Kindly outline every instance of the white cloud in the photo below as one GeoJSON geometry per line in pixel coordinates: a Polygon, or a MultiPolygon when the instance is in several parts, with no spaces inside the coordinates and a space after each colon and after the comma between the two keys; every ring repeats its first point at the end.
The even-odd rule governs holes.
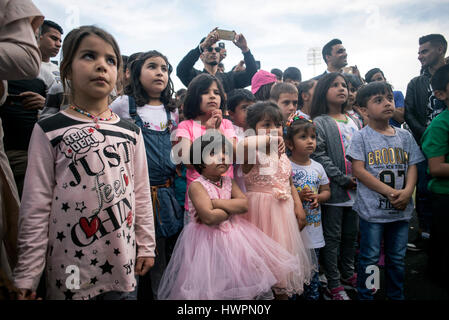
{"type": "MultiPolygon", "coordinates": [[[[380,67],[394,86],[401,90],[405,90],[408,81],[419,73],[420,66],[417,60],[418,38],[427,33],[443,33],[449,40],[449,34],[445,33],[449,28],[449,19],[435,19],[429,12],[449,2],[449,0],[431,0],[424,3],[419,0],[375,0],[364,1],[342,0],[338,1],[324,0],[304,0],[300,1],[282,0],[273,1],[269,0],[252,1],[234,0],[185,1],[177,0],[166,1],[146,0],[111,1],[96,2],[85,0],[76,1],[62,0],[33,0],[46,16],[64,25],[73,22],[73,11],[79,11],[79,24],[96,24],[112,33],[120,44],[122,52],[126,54],[153,49],[159,50],[166,55],[174,66],[215,26],[227,29],[233,29],[244,34],[256,59],[261,61],[262,68],[266,70],[276,67],[282,69],[292,66],[300,67],[304,79],[314,76],[313,67],[307,65],[307,50],[311,47],[321,47],[332,38],[341,38],[348,52],[348,60],[351,65],[357,64],[363,75],[371,67],[380,67]]],[[[228,56],[224,62],[228,71],[242,59],[241,51],[230,42],[226,42],[228,56]]],[[[172,77],[176,88],[183,86],[174,73],[172,77]]],[[[324,62],[316,68],[316,73],[321,73],[325,68],[324,62]]],[[[199,61],[195,66],[201,70],[202,65],[199,61]]]]}

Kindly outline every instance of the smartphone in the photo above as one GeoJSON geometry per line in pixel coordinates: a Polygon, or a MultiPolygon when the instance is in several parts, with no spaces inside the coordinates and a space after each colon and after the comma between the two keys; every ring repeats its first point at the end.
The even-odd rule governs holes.
{"type": "Polygon", "coordinates": [[[354,74],[354,71],[352,66],[348,66],[350,67],[345,67],[342,69],[344,73],[353,74],[354,74]]]}
{"type": "Polygon", "coordinates": [[[224,30],[220,29],[217,29],[218,35],[219,35],[219,39],[223,40],[227,40],[232,41],[235,39],[236,33],[233,31],[224,30]]]}
{"type": "Polygon", "coordinates": [[[223,42],[219,42],[218,45],[220,48],[225,49],[225,43],[223,42]]]}
{"type": "Polygon", "coordinates": [[[261,66],[260,61],[254,61],[256,62],[257,70],[260,70],[261,66]]]}

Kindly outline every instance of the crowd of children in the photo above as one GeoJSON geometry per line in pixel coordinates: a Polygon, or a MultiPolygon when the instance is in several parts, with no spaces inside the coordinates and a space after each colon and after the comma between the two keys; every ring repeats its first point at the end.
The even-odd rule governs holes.
{"type": "MultiPolygon", "coordinates": [[[[346,290],[355,290],[359,299],[371,300],[377,289],[367,282],[370,268],[378,263],[383,245],[385,255],[386,294],[389,299],[404,299],[405,256],[409,224],[414,206],[412,197],[417,179],[417,164],[425,158],[411,133],[389,122],[395,114],[394,90],[385,80],[367,84],[355,75],[331,72],[318,79],[297,83],[280,82],[274,74],[261,70],[252,78],[252,91],[237,88],[226,94],[220,79],[208,73],[197,74],[177,103],[173,98],[172,67],[165,55],[154,50],[134,54],[123,66],[119,47],[112,35],[96,26],[83,26],[69,31],[63,42],[60,72],[69,107],[36,123],[28,151],[30,155],[21,199],[17,243],[18,260],[14,267],[12,278],[20,299],[34,299],[40,282],[44,284],[45,299],[135,299],[143,294],[140,288],[149,286],[153,299],[268,299],[349,300],[346,290]],[[119,87],[118,78],[125,90],[111,102],[111,93],[119,87]],[[328,283],[323,289],[319,271],[328,283]]],[[[449,269],[446,228],[449,224],[445,211],[449,203],[449,112],[446,108],[429,126],[422,139],[422,149],[429,161],[436,227],[432,234],[433,267],[442,274],[449,269]]],[[[432,84],[435,96],[449,107],[449,65],[444,65],[433,75],[432,84]]],[[[370,73],[370,79],[381,70],[370,73]]]]}

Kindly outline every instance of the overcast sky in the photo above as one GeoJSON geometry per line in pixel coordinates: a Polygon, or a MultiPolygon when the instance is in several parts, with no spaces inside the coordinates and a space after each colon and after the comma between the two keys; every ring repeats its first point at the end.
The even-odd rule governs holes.
{"type": "MultiPolygon", "coordinates": [[[[81,25],[94,24],[109,31],[118,41],[122,54],[129,55],[138,51],[158,50],[167,56],[174,68],[187,52],[197,45],[202,37],[215,27],[232,30],[244,35],[256,60],[260,60],[262,69],[269,71],[273,68],[285,69],[290,66],[299,67],[305,80],[324,71],[325,65],[320,57],[318,66],[308,65],[307,55],[309,48],[318,47],[320,51],[324,44],[334,38],[340,38],[348,51],[348,65],[357,65],[363,75],[371,68],[380,67],[395,88],[404,92],[410,79],[419,74],[420,66],[417,56],[419,36],[433,33],[441,33],[449,40],[449,0],[357,0],[277,0],[273,1],[263,0],[254,1],[242,0],[197,0],[193,1],[171,0],[108,0],[100,1],[82,0],[78,1],[64,0],[33,0],[45,16],[61,25],[65,34],[71,29],[81,25]]],[[[226,42],[228,57],[223,61],[227,72],[243,58],[241,51],[230,42],[226,42]]],[[[183,87],[174,71],[172,77],[176,89],[183,87]]],[[[199,61],[195,66],[201,70],[203,65],[199,61]]]]}

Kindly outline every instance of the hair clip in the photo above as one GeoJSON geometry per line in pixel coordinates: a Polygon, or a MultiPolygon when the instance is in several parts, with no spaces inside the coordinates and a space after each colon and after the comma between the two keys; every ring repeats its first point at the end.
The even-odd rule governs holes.
{"type": "Polygon", "coordinates": [[[291,126],[293,123],[294,122],[298,120],[303,120],[307,121],[311,123],[314,123],[309,119],[301,115],[293,114],[294,115],[290,116],[286,123],[286,126],[291,126]]]}

